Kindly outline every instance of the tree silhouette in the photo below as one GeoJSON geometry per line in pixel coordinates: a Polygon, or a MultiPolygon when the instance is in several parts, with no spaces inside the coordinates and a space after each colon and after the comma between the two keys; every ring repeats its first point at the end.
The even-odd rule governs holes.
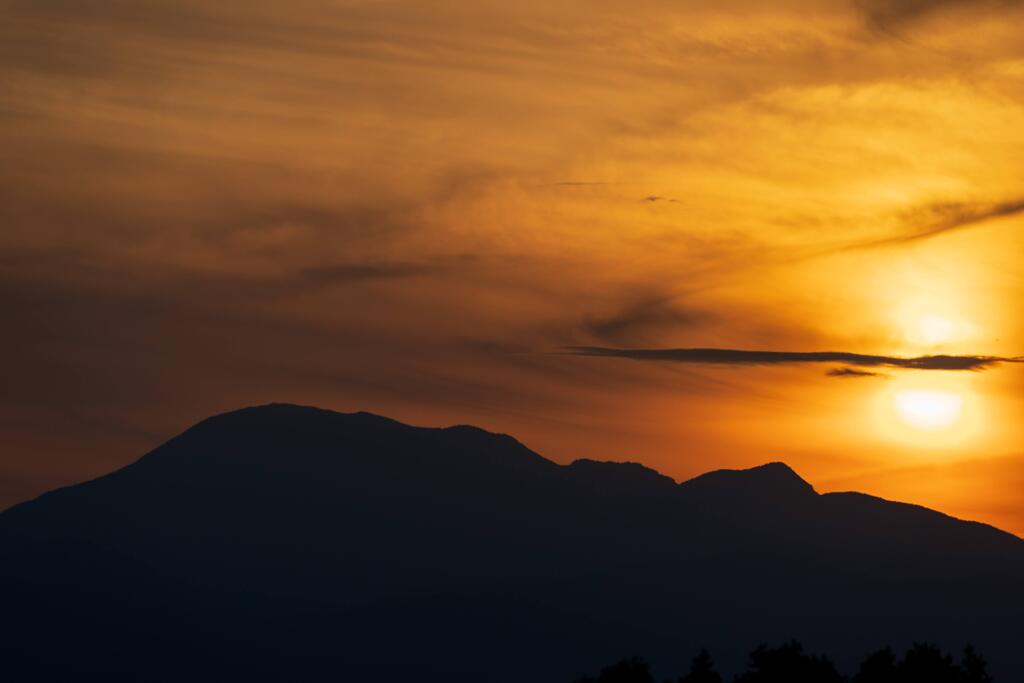
{"type": "Polygon", "coordinates": [[[977,653],[973,646],[968,645],[964,652],[961,666],[963,670],[963,679],[965,683],[994,683],[994,678],[988,673],[986,660],[977,653]]]}
{"type": "Polygon", "coordinates": [[[904,683],[957,683],[961,678],[961,670],[954,662],[951,656],[944,653],[934,645],[926,643],[915,643],[905,654],[902,661],[898,664],[899,682],[904,683]]]}
{"type": "Polygon", "coordinates": [[[811,656],[803,653],[802,645],[796,641],[791,641],[776,648],[770,648],[762,644],[751,653],[749,660],[750,670],[737,678],[737,683],[843,683],[843,678],[829,659],[819,656],[811,656]]]}
{"type": "Polygon", "coordinates": [[[851,680],[851,683],[897,683],[901,680],[897,671],[897,658],[891,648],[887,647],[870,654],[862,661],[858,671],[851,680]]]}
{"type": "Polygon", "coordinates": [[[918,643],[908,650],[901,661],[897,662],[895,656],[889,647],[871,654],[863,661],[857,674],[851,679],[851,683],[993,683],[995,679],[988,673],[986,661],[970,645],[965,649],[961,664],[954,663],[953,658],[930,644],[918,643]]]}
{"type": "Polygon", "coordinates": [[[608,667],[603,668],[596,679],[588,676],[578,679],[577,683],[654,683],[648,662],[636,657],[630,657],[608,667]]]}
{"type": "MultiPolygon", "coordinates": [[[[734,683],[844,683],[847,679],[851,683],[994,683],[994,678],[989,674],[986,661],[970,644],[965,648],[960,664],[933,644],[915,643],[899,660],[889,646],[866,655],[853,678],[845,679],[827,657],[805,654],[801,644],[794,640],[773,648],[762,644],[750,654],[747,671],[735,677],[734,683]]],[[[576,683],[654,683],[647,661],[634,657],[603,669],[597,678],[583,677],[576,683]]],[[[692,661],[689,673],[677,679],[677,683],[722,683],[723,678],[714,668],[711,655],[703,649],[692,661]]]]}
{"type": "Polygon", "coordinates": [[[712,660],[707,650],[702,650],[692,661],[689,673],[679,679],[679,683],[722,683],[722,676],[714,669],[712,660]]]}

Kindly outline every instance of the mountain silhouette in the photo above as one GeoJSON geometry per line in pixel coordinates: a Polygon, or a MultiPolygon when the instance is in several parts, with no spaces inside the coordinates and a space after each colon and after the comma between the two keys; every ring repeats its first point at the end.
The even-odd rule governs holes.
{"type": "Polygon", "coordinates": [[[56,490],[0,513],[0,599],[3,605],[0,661],[10,680],[366,680],[569,681],[619,656],[639,653],[672,671],[683,670],[696,650],[707,647],[726,671],[740,668],[751,643],[797,639],[848,667],[865,651],[927,640],[954,651],[971,642],[988,657],[998,680],[1024,680],[1018,635],[1024,609],[1024,541],[992,527],[857,493],[820,494],[783,463],[712,472],[680,484],[640,464],[580,460],[564,467],[545,459],[511,437],[466,426],[421,429],[367,413],[346,414],[276,403],[206,419],[123,469],[89,482],[56,490]]]}

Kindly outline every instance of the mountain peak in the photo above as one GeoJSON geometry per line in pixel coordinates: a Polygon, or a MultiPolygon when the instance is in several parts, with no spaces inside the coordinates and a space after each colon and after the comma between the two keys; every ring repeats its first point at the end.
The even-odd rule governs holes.
{"type": "Polygon", "coordinates": [[[365,411],[345,413],[304,405],[280,402],[275,402],[237,409],[211,416],[195,425],[237,426],[251,423],[272,424],[304,422],[342,417],[352,421],[370,424],[375,423],[385,426],[400,425],[396,420],[365,411]]]}
{"type": "Polygon", "coordinates": [[[798,475],[793,469],[783,462],[775,461],[747,469],[721,469],[704,474],[679,485],[689,490],[726,493],[741,493],[749,496],[766,497],[804,497],[817,494],[812,485],[798,475]]]}
{"type": "Polygon", "coordinates": [[[578,481],[584,482],[594,490],[631,490],[647,495],[657,491],[669,493],[674,492],[676,484],[674,480],[654,469],[635,462],[619,462],[601,461],[583,458],[573,461],[567,468],[568,473],[578,481]]]}
{"type": "Polygon", "coordinates": [[[485,471],[496,477],[558,467],[510,436],[466,425],[439,428],[414,426],[365,411],[347,413],[287,403],[270,403],[222,413],[201,421],[148,454],[126,469],[147,472],[154,477],[182,477],[210,486],[229,479],[235,487],[241,478],[250,484],[273,485],[275,478],[286,476],[310,486],[352,479],[362,472],[389,470],[395,477],[441,480],[472,479],[485,471]]]}
{"type": "Polygon", "coordinates": [[[814,488],[788,465],[781,461],[773,461],[765,464],[744,470],[737,471],[752,477],[759,477],[771,481],[797,483],[812,490],[814,488]]]}

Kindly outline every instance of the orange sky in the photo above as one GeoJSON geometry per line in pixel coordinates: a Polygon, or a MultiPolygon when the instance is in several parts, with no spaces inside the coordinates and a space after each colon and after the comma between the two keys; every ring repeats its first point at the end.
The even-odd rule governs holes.
{"type": "Polygon", "coordinates": [[[821,490],[853,489],[922,504],[1024,534],[1024,364],[997,361],[960,371],[802,362],[724,365],[567,354],[566,346],[637,350],[704,347],[797,353],[831,351],[900,358],[937,355],[1014,359],[1024,353],[1024,46],[1019,36],[1024,4],[1012,0],[678,1],[330,1],[212,3],[195,0],[0,0],[0,298],[6,318],[0,341],[0,507],[125,464],[203,416],[242,406],[278,400],[376,412],[419,424],[470,423],[513,434],[552,460],[632,458],[680,479],[711,469],[785,460],[821,490]]]}

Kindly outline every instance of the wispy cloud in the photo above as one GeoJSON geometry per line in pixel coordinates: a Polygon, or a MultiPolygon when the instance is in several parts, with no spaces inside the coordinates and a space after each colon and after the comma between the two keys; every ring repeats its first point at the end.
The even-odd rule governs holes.
{"type": "Polygon", "coordinates": [[[616,182],[594,181],[561,181],[545,184],[549,187],[593,187],[615,185],[623,184],[616,182]]]}
{"type": "Polygon", "coordinates": [[[1009,357],[974,355],[935,355],[908,357],[862,354],[847,352],[802,352],[708,348],[632,349],[622,349],[602,347],[575,346],[563,348],[563,352],[572,355],[621,358],[640,360],[713,365],[750,366],[803,364],[808,363],[839,363],[860,367],[885,367],[920,370],[984,370],[999,364],[1024,362],[1024,357],[1009,357]]]}
{"type": "Polygon", "coordinates": [[[606,343],[623,343],[629,340],[635,343],[646,333],[666,330],[681,327],[691,327],[707,321],[711,316],[705,311],[677,306],[669,296],[661,295],[634,301],[608,315],[589,318],[583,323],[583,329],[597,340],[606,343]]]}
{"type": "Polygon", "coordinates": [[[919,226],[910,231],[888,237],[856,243],[846,249],[863,249],[903,244],[926,239],[957,230],[974,226],[990,220],[1024,214],[1024,198],[990,204],[979,204],[954,202],[935,204],[916,210],[908,214],[908,223],[919,226]]]}
{"type": "Polygon", "coordinates": [[[343,284],[371,280],[385,280],[430,275],[444,270],[449,266],[445,263],[415,262],[370,262],[368,263],[349,263],[305,268],[301,272],[302,279],[311,283],[323,285],[343,284]]]}
{"type": "Polygon", "coordinates": [[[881,373],[880,373],[847,367],[837,367],[829,370],[826,375],[831,377],[848,378],[860,378],[885,376],[881,373]]]}
{"type": "Polygon", "coordinates": [[[1012,200],[992,203],[942,202],[921,206],[902,212],[902,223],[904,228],[888,236],[837,243],[824,248],[813,248],[779,259],[776,263],[794,263],[836,254],[900,246],[926,240],[948,233],[977,226],[991,220],[1024,215],[1024,197],[1012,200]]]}
{"type": "Polygon", "coordinates": [[[987,2],[975,0],[858,0],[857,5],[873,25],[882,28],[904,24],[918,20],[935,11],[958,7],[1013,5],[1020,4],[1018,0],[1000,0],[996,2],[987,2]]]}

